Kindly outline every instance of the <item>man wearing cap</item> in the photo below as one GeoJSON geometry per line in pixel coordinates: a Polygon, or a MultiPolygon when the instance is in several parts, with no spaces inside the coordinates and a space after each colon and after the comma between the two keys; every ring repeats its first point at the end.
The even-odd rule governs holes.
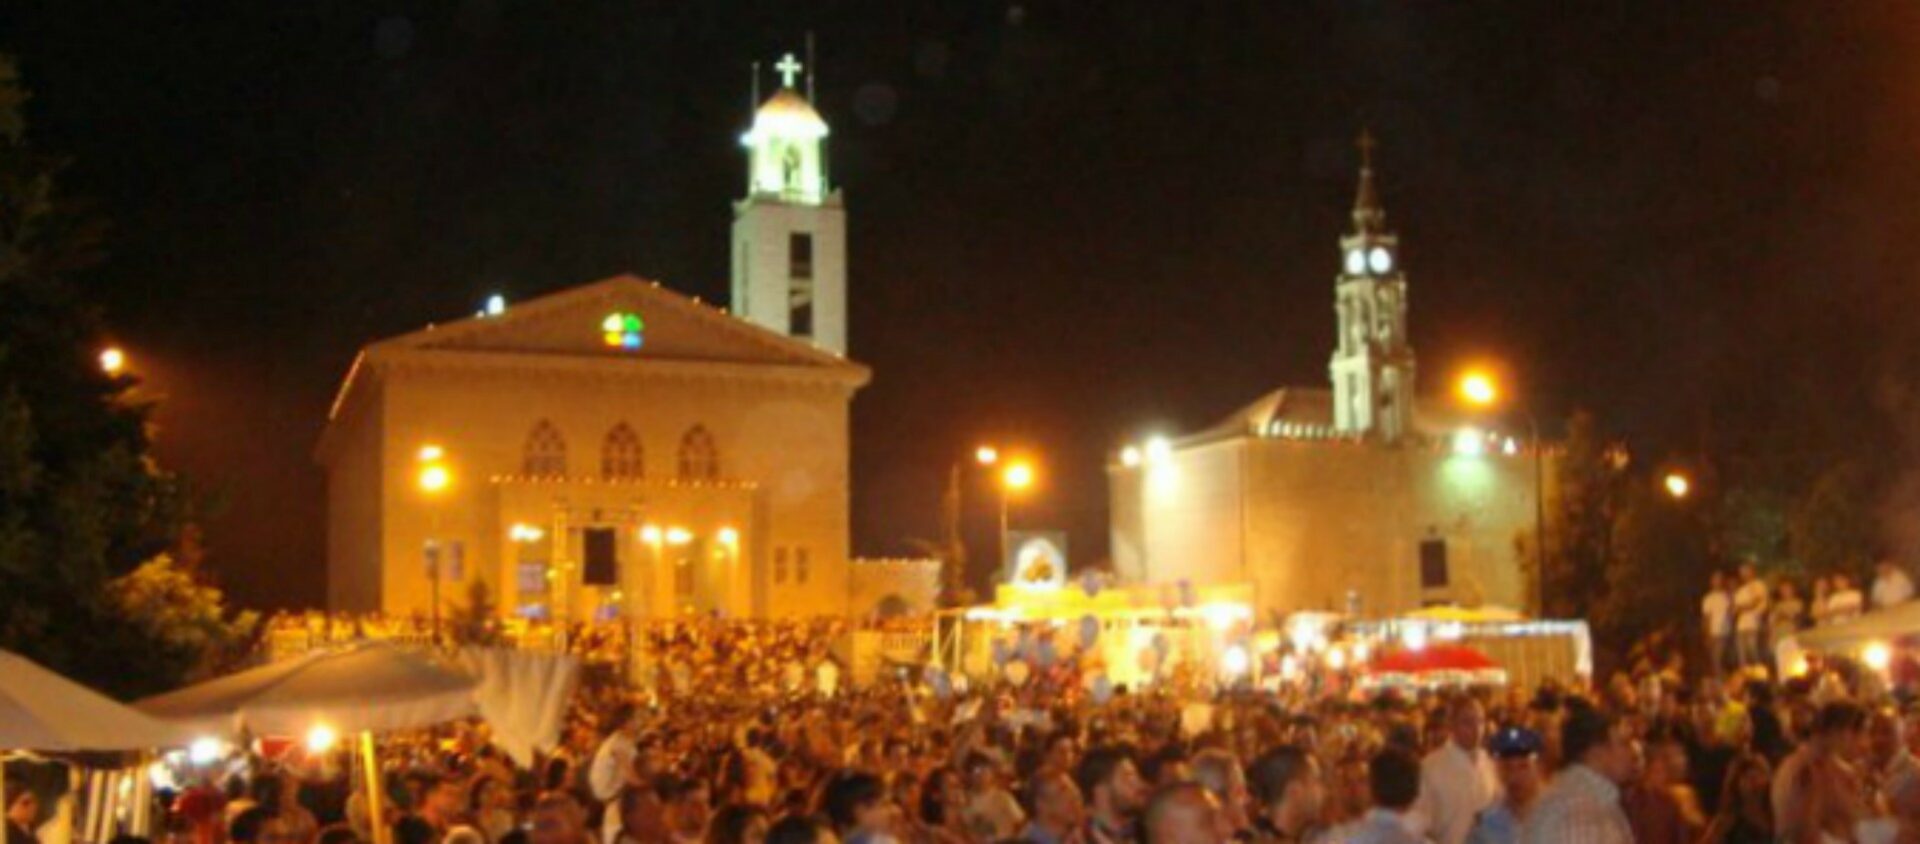
{"type": "Polygon", "coordinates": [[[1541,791],[1541,777],[1538,760],[1544,743],[1537,732],[1519,727],[1509,727],[1496,732],[1488,746],[1503,793],[1495,803],[1479,813],[1467,840],[1468,844],[1518,844],[1526,814],[1541,791]]]}

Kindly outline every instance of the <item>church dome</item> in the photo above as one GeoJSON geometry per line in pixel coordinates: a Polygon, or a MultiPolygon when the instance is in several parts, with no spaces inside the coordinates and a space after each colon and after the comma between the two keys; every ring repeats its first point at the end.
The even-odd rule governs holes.
{"type": "Polygon", "coordinates": [[[792,88],[782,88],[764,102],[756,112],[752,127],[745,140],[750,144],[757,139],[774,137],[798,140],[813,140],[824,138],[828,133],[828,125],[809,102],[792,88]]]}

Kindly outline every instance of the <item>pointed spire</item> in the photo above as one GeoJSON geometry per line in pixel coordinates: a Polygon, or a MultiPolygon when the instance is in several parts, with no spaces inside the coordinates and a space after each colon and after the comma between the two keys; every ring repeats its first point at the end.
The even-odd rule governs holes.
{"type": "Polygon", "coordinates": [[[1385,214],[1375,185],[1372,158],[1375,141],[1369,129],[1363,129],[1356,142],[1361,156],[1357,195],[1352,213],[1356,234],[1378,234],[1385,232],[1385,214]]]}

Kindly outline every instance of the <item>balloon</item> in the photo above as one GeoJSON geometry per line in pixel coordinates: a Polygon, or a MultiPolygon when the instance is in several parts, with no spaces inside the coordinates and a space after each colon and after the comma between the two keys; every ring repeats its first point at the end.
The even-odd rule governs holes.
{"type": "Polygon", "coordinates": [[[1005,666],[1012,656],[1011,649],[1006,641],[995,639],[991,645],[991,654],[993,662],[997,665],[1005,666]]]}
{"type": "Polygon", "coordinates": [[[1100,625],[1098,619],[1089,613],[1081,619],[1079,629],[1080,645],[1084,648],[1090,648],[1094,647],[1098,639],[1100,631],[1100,625]]]}
{"type": "Polygon", "coordinates": [[[1101,589],[1101,579],[1098,571],[1089,569],[1081,575],[1081,583],[1083,590],[1089,598],[1096,597],[1101,589]]]}
{"type": "Polygon", "coordinates": [[[1004,669],[1005,678],[1016,687],[1024,686],[1030,678],[1031,670],[1025,661],[1015,660],[1007,664],[1004,669]]]}
{"type": "Polygon", "coordinates": [[[929,666],[926,670],[926,681],[936,698],[945,700],[953,693],[952,684],[945,672],[936,666],[929,666]]]}
{"type": "Polygon", "coordinates": [[[1104,673],[1093,677],[1089,690],[1094,701],[1100,704],[1106,704],[1113,696],[1113,683],[1104,673]]]}
{"type": "Polygon", "coordinates": [[[1051,667],[1057,659],[1057,653],[1051,639],[1039,641],[1036,649],[1035,660],[1036,664],[1043,668],[1051,667]]]}
{"type": "Polygon", "coordinates": [[[1157,657],[1164,658],[1170,648],[1170,642],[1164,632],[1156,632],[1153,637],[1151,646],[1157,657]]]}
{"type": "Polygon", "coordinates": [[[1178,588],[1180,605],[1189,608],[1193,606],[1195,601],[1193,587],[1191,581],[1187,579],[1182,579],[1178,581],[1178,588]]]}
{"type": "Polygon", "coordinates": [[[1142,650],[1138,653],[1137,660],[1139,668],[1144,672],[1150,673],[1154,672],[1160,661],[1159,655],[1151,648],[1142,650]]]}

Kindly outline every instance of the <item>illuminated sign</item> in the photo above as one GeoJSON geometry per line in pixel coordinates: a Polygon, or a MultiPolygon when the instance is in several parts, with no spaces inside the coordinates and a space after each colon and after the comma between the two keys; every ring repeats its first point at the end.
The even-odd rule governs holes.
{"type": "Polygon", "coordinates": [[[629,312],[615,312],[607,315],[600,325],[604,344],[608,347],[630,350],[637,350],[643,346],[645,323],[637,313],[629,312]]]}
{"type": "Polygon", "coordinates": [[[1046,590],[1061,588],[1065,584],[1068,572],[1067,543],[1066,533],[1059,531],[1015,531],[1008,534],[1008,582],[1017,588],[1046,590]]]}

